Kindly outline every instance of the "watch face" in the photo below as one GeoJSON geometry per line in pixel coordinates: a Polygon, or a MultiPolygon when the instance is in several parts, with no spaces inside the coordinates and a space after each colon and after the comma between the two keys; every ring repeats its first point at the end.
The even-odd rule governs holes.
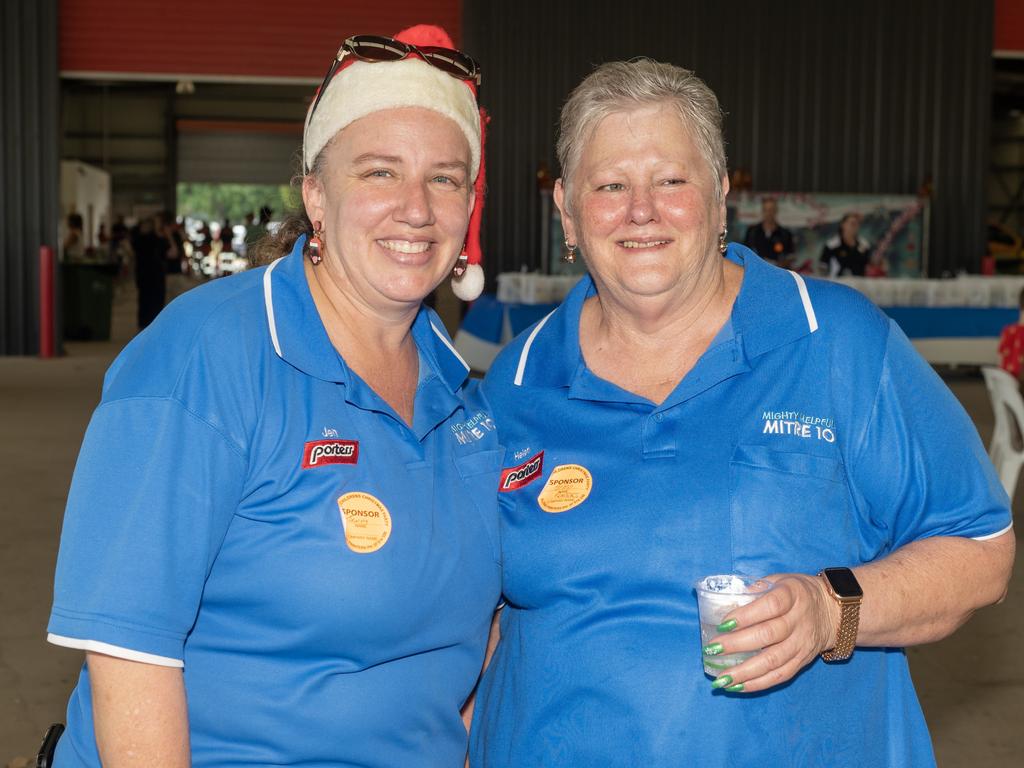
{"type": "Polygon", "coordinates": [[[842,598],[859,598],[863,597],[863,592],[852,571],[847,568],[826,568],[823,572],[833,590],[842,598]]]}

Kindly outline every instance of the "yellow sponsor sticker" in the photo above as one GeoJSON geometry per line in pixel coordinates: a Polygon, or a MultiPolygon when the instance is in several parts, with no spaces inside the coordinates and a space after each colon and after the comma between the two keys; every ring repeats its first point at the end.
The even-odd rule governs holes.
{"type": "Polygon", "coordinates": [[[355,553],[369,553],[379,550],[387,541],[393,528],[389,512],[382,502],[371,494],[360,492],[350,492],[339,497],[337,501],[339,508],[347,545],[355,553]]]}
{"type": "Polygon", "coordinates": [[[590,473],[585,467],[574,464],[558,465],[553,469],[544,487],[538,497],[538,504],[545,511],[551,513],[557,513],[566,511],[578,505],[588,498],[592,488],[592,478],[590,473]]]}

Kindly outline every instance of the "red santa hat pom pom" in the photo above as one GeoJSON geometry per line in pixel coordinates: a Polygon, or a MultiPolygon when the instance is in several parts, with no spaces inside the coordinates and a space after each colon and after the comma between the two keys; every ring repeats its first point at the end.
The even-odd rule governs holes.
{"type": "Polygon", "coordinates": [[[481,224],[486,190],[485,155],[485,146],[486,126],[491,117],[480,107],[480,158],[478,174],[474,184],[475,202],[470,218],[465,251],[468,263],[465,270],[461,276],[452,278],[452,290],[458,298],[468,302],[473,301],[481,295],[485,284],[484,272],[481,266],[482,252],[480,241],[481,224]]]}

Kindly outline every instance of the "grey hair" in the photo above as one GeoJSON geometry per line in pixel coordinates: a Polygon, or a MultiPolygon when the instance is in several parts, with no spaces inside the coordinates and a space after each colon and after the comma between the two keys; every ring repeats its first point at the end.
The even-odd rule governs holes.
{"type": "Polygon", "coordinates": [[[585,146],[599,122],[611,114],[654,104],[669,103],[677,109],[685,129],[691,136],[713,175],[715,187],[719,201],[723,198],[721,181],[727,169],[723,133],[723,112],[713,91],[692,71],[670,64],[642,58],[628,61],[607,62],[599,66],[572,91],[561,112],[559,137],[556,148],[568,205],[571,198],[570,191],[571,181],[585,146]]]}

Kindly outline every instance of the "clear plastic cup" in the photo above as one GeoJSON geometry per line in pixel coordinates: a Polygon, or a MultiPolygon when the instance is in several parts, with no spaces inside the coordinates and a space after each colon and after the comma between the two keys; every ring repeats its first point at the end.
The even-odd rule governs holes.
{"type": "MultiPolygon", "coordinates": [[[[697,591],[702,650],[715,636],[722,634],[718,627],[729,613],[739,607],[750,603],[770,591],[774,585],[767,581],[734,574],[706,576],[694,586],[697,591]]],[[[704,672],[711,677],[718,677],[723,671],[740,663],[756,654],[758,650],[735,653],[720,654],[713,656],[703,655],[704,672]]]]}

